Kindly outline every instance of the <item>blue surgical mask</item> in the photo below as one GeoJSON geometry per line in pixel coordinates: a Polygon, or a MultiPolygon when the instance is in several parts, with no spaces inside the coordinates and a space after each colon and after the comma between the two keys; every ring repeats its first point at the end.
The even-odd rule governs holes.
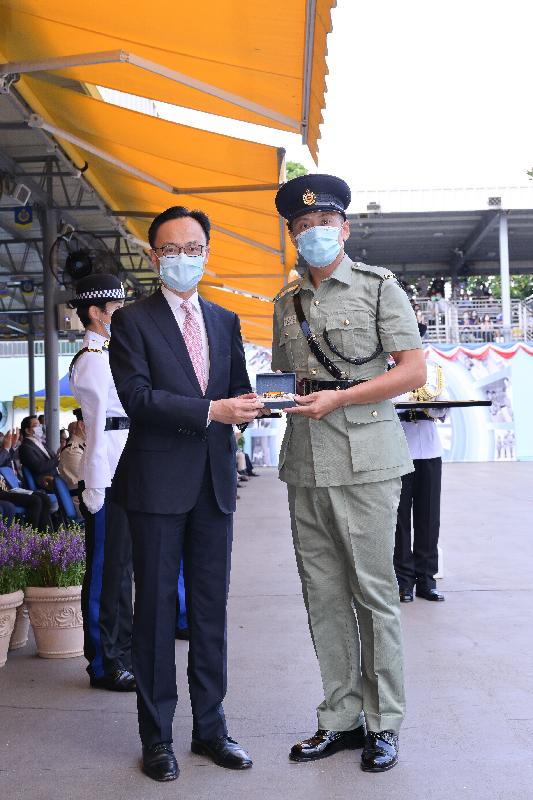
{"type": "Polygon", "coordinates": [[[339,238],[340,228],[335,226],[316,226],[306,230],[299,234],[296,238],[297,247],[300,254],[310,266],[317,268],[325,268],[332,264],[338,255],[341,249],[341,245],[338,240],[339,238]]]}
{"type": "Polygon", "coordinates": [[[170,288],[180,292],[186,292],[194,288],[202,278],[204,271],[205,255],[190,256],[183,253],[176,256],[163,256],[159,258],[160,270],[160,275],[162,282],[170,288]]]}
{"type": "Polygon", "coordinates": [[[103,326],[106,331],[108,338],[111,336],[111,323],[107,323],[102,321],[102,324],[103,326]]]}

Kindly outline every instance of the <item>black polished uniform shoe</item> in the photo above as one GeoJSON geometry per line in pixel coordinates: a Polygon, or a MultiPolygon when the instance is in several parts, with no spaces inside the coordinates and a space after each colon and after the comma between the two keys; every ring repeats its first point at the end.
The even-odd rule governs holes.
{"type": "Polygon", "coordinates": [[[366,741],[361,758],[361,767],[363,771],[376,772],[381,772],[386,771],[395,766],[398,760],[398,753],[399,749],[398,738],[398,734],[391,730],[386,730],[379,732],[367,732],[366,741]]]}
{"type": "Polygon", "coordinates": [[[299,762],[312,761],[328,757],[342,750],[349,749],[356,749],[364,747],[365,743],[365,729],[363,724],[355,729],[348,731],[333,731],[320,729],[310,738],[296,743],[292,748],[289,755],[290,760],[299,762]]]}
{"type": "Polygon", "coordinates": [[[406,589],[400,589],[399,592],[399,596],[400,602],[405,603],[413,602],[414,599],[412,590],[406,589]]]}
{"type": "Polygon", "coordinates": [[[91,687],[120,692],[131,692],[136,690],[136,684],[134,676],[131,672],[125,669],[121,668],[110,674],[99,678],[91,677],[90,682],[91,687]]]}
{"type": "Polygon", "coordinates": [[[217,765],[225,768],[238,770],[250,768],[253,763],[251,758],[247,752],[236,742],[228,736],[223,736],[208,740],[201,740],[193,735],[191,743],[191,751],[195,754],[208,756],[217,765]]]}
{"type": "Polygon", "coordinates": [[[142,770],[150,778],[157,781],[169,781],[176,780],[179,775],[179,768],[170,742],[164,742],[149,746],[143,746],[142,770]]]}
{"type": "Polygon", "coordinates": [[[416,596],[430,601],[441,602],[445,600],[444,595],[439,593],[436,589],[428,589],[416,588],[416,596]]]}

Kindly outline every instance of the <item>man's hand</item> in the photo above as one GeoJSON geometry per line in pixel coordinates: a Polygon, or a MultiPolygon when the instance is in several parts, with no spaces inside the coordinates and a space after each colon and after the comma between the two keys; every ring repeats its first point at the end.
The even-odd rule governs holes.
{"type": "Polygon", "coordinates": [[[101,488],[91,488],[89,489],[84,489],[82,493],[82,498],[86,507],[91,514],[96,514],[103,506],[105,499],[105,489],[101,488]]]}
{"type": "Polygon", "coordinates": [[[341,406],[340,397],[342,391],[330,390],[315,392],[305,396],[296,396],[295,401],[299,406],[285,409],[286,413],[291,414],[298,414],[312,419],[319,420],[341,406]]]}
{"type": "Polygon", "coordinates": [[[251,421],[257,417],[265,405],[258,401],[256,393],[242,394],[239,397],[212,401],[210,409],[210,420],[228,424],[240,424],[251,421]]]}

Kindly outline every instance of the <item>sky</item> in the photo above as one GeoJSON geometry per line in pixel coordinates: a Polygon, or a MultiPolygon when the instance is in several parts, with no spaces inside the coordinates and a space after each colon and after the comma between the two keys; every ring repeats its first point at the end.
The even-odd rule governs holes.
{"type": "Polygon", "coordinates": [[[401,210],[403,201],[414,207],[478,207],[495,193],[491,187],[528,187],[519,192],[500,192],[509,207],[533,207],[533,181],[529,181],[527,170],[533,167],[533,104],[531,100],[533,4],[528,0],[382,0],[339,0],[332,14],[333,31],[328,35],[328,72],[318,169],[297,135],[157,103],[160,115],[191,125],[286,148],[287,160],[301,161],[309,170],[341,175],[351,185],[355,206],[371,199],[385,203],[383,210],[401,210]],[[450,190],[459,187],[483,187],[468,204],[464,193],[450,190]],[[408,193],[397,190],[425,190],[408,193]]]}

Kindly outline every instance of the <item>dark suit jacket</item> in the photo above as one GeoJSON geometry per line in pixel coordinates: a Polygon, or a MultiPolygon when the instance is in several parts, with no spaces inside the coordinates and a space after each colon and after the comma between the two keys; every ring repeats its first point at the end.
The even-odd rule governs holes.
{"type": "Polygon", "coordinates": [[[130,419],[130,433],[113,481],[113,495],[127,510],[163,514],[176,514],[188,511],[195,505],[208,461],[218,506],[225,514],[235,510],[236,488],[235,441],[231,425],[213,422],[206,426],[210,400],[229,398],[251,391],[247,373],[238,317],[226,309],[200,299],[209,345],[210,374],[205,396],[201,392],[183,337],[171,310],[161,291],[113,313],[110,362],[118,395],[130,419]]]}
{"type": "Polygon", "coordinates": [[[53,476],[57,475],[58,457],[46,448],[48,453],[48,458],[45,454],[29,437],[24,437],[19,448],[18,453],[21,463],[31,471],[38,485],[43,485],[43,479],[47,476],[53,476]]]}

